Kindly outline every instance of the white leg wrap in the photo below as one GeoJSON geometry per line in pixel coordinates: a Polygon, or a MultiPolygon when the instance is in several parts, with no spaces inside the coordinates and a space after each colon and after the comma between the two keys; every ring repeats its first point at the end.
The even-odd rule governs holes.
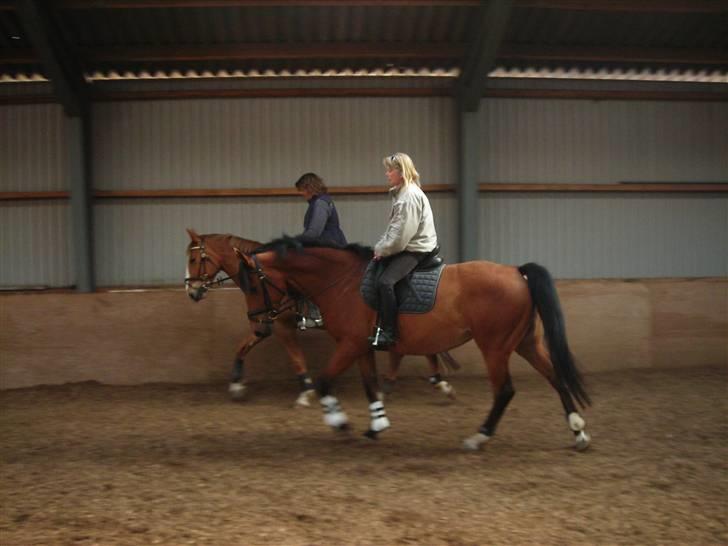
{"type": "Polygon", "coordinates": [[[334,428],[338,428],[348,423],[348,419],[345,413],[341,409],[338,399],[330,395],[324,397],[320,400],[324,413],[324,422],[328,425],[334,428]]]}
{"type": "Polygon", "coordinates": [[[490,438],[490,437],[480,432],[475,434],[464,440],[463,447],[468,450],[475,451],[479,450],[490,438]]]}
{"type": "Polygon", "coordinates": [[[390,422],[386,415],[386,412],[384,408],[383,402],[380,400],[370,404],[369,406],[371,419],[370,430],[377,432],[385,430],[391,426],[390,422]]]}
{"type": "Polygon", "coordinates": [[[244,398],[246,392],[246,388],[244,384],[237,382],[239,383],[229,383],[229,392],[232,399],[236,400],[240,400],[244,398]]]}
{"type": "Polygon", "coordinates": [[[569,426],[573,432],[577,432],[582,431],[585,427],[585,421],[577,412],[573,412],[568,415],[568,420],[569,426]]]}

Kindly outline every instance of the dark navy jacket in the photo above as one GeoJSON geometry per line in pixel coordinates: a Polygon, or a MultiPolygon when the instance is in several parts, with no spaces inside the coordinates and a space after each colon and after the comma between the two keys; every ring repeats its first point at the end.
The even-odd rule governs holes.
{"type": "Polygon", "coordinates": [[[347,241],[343,232],[340,227],[338,215],[332,199],[328,194],[313,196],[308,202],[308,207],[304,219],[304,231],[301,237],[304,238],[342,245],[346,245],[347,241]]]}

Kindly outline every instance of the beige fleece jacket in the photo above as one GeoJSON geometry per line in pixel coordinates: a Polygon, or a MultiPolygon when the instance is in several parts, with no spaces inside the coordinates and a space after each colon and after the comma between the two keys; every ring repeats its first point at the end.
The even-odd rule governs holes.
{"type": "Polygon", "coordinates": [[[429,252],[437,246],[437,238],[432,211],[427,196],[417,184],[412,183],[403,185],[390,189],[392,204],[389,226],[374,248],[375,254],[385,257],[404,251],[419,252],[429,252]]]}

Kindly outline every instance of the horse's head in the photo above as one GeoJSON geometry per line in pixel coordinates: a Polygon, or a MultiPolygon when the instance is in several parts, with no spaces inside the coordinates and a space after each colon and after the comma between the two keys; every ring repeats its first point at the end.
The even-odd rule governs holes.
{"type": "Polygon", "coordinates": [[[199,301],[204,298],[210,287],[217,282],[215,278],[222,268],[223,260],[219,254],[206,243],[205,236],[198,235],[194,230],[188,229],[187,230],[191,240],[187,248],[187,265],[185,279],[185,285],[188,296],[195,301],[199,301]]]}

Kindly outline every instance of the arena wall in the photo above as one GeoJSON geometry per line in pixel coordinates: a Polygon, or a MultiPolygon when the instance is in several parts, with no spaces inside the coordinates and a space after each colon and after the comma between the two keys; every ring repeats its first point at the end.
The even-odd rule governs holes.
{"type": "MultiPolygon", "coordinates": [[[[0,388],[4,389],[95,380],[107,384],[136,384],[150,382],[213,383],[227,381],[237,343],[248,333],[243,296],[234,289],[215,291],[203,302],[193,304],[182,290],[105,291],[92,294],[54,293],[32,294],[7,294],[0,297],[0,388]]],[[[585,373],[626,368],[658,368],[683,366],[728,365],[728,280],[724,279],[672,279],[621,281],[574,280],[558,282],[571,347],[585,373]]],[[[293,380],[283,347],[271,339],[255,349],[246,363],[248,381],[293,380]]],[[[307,331],[299,336],[313,373],[324,365],[334,346],[324,331],[307,331]]],[[[460,376],[485,374],[476,346],[471,342],[452,352],[463,365],[460,376]]],[[[425,375],[428,370],[420,357],[406,357],[402,375],[425,375]]],[[[514,374],[534,373],[515,355],[511,365],[514,374]]],[[[380,370],[387,358],[380,355],[380,370]]],[[[356,377],[354,370],[346,375],[356,377]]]]}

